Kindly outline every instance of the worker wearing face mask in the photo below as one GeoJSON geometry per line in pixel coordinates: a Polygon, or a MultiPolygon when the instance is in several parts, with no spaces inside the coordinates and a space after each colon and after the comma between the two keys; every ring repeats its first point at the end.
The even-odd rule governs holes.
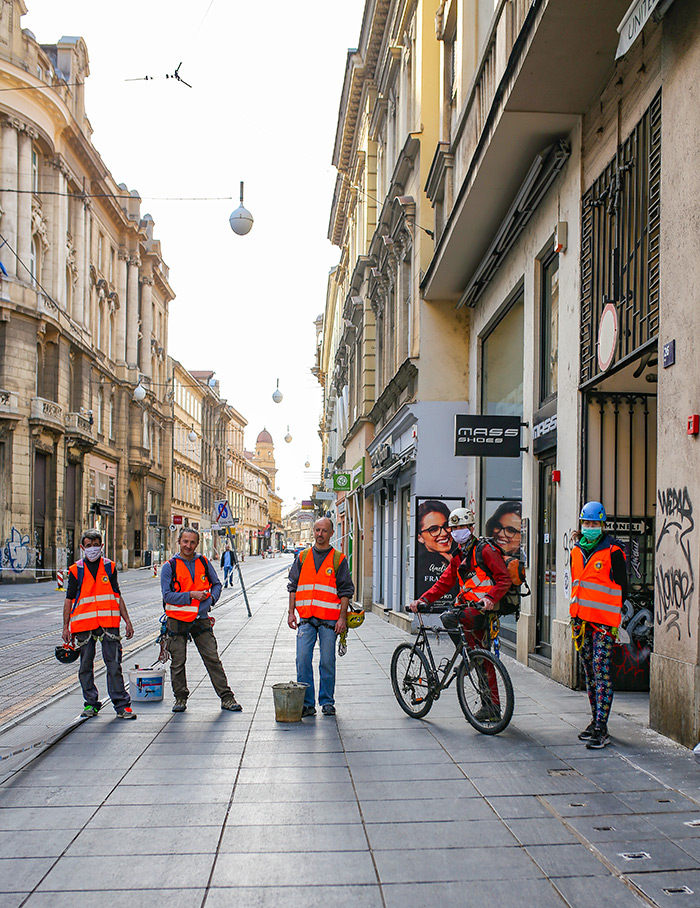
{"type": "Polygon", "coordinates": [[[63,640],[68,647],[73,641],[80,651],[79,679],[83,693],[84,705],[81,717],[88,718],[96,716],[102,706],[94,678],[94,661],[97,641],[101,642],[103,659],[107,670],[107,689],[117,716],[121,719],[137,719],[131,708],[131,698],[125,688],[121,665],[122,655],[120,624],[124,619],[127,640],[133,636],[134,630],[118,585],[116,567],[112,561],[103,557],[102,535],[96,530],[87,530],[81,537],[82,558],[69,567],[68,587],[63,612],[63,640]]]}
{"type": "Polygon", "coordinates": [[[625,556],[620,543],[605,531],[606,512],[601,502],[589,501],[583,507],[580,514],[581,532],[573,536],[576,540],[571,553],[572,594],[570,608],[572,623],[572,634],[584,668],[586,686],[592,713],[592,722],[577,737],[590,749],[602,749],[610,742],[607,725],[613,697],[613,685],[611,667],[613,648],[621,622],[623,603],[628,593],[628,585],[625,556]]]}

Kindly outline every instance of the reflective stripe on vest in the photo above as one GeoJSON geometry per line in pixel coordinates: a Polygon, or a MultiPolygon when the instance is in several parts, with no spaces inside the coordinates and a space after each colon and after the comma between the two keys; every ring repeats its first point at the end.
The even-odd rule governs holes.
{"type": "MultiPolygon", "coordinates": [[[[194,581],[186,564],[181,558],[174,558],[175,570],[175,575],[172,579],[178,586],[178,592],[186,592],[205,591],[210,594],[212,587],[205,561],[202,556],[197,555],[195,559],[195,576],[194,581]]],[[[179,605],[166,602],[165,607],[166,616],[178,620],[188,622],[194,621],[198,616],[200,601],[196,599],[191,599],[189,604],[179,605]]]]}
{"type": "Polygon", "coordinates": [[[464,582],[458,572],[457,576],[460,587],[460,601],[477,602],[488,596],[495,585],[494,580],[477,564],[472,551],[472,561],[474,565],[474,574],[464,582]]]}
{"type": "Polygon", "coordinates": [[[69,571],[75,578],[77,583],[79,577],[78,566],[82,565],[83,571],[82,582],[79,587],[71,609],[70,622],[70,630],[72,634],[102,628],[118,628],[121,620],[119,609],[119,596],[114,593],[105,564],[113,565],[110,561],[101,558],[95,578],[82,561],[70,566],[69,571]]]}
{"type": "Polygon", "coordinates": [[[620,625],[622,614],[622,589],[612,579],[612,565],[611,556],[613,551],[621,551],[617,545],[611,545],[607,548],[595,551],[584,564],[584,554],[579,546],[575,546],[571,552],[572,594],[570,609],[570,615],[595,624],[599,624],[615,628],[620,625]]]}
{"type": "MultiPolygon", "coordinates": [[[[298,585],[295,595],[295,604],[301,618],[309,618],[314,617],[328,621],[337,621],[340,616],[341,609],[340,600],[337,591],[336,577],[333,565],[334,548],[330,548],[317,573],[312,551],[302,562],[298,585]]],[[[341,554],[340,563],[344,560],[345,556],[341,554]]]]}

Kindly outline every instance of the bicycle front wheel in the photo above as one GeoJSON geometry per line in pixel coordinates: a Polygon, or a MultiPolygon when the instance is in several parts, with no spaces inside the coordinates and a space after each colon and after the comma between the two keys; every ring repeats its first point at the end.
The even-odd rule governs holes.
{"type": "Polygon", "coordinates": [[[390,673],[393,691],[400,706],[408,715],[414,718],[421,718],[428,713],[433,703],[432,695],[429,691],[429,668],[427,660],[423,652],[408,643],[402,643],[396,649],[392,657],[390,673]]]}
{"type": "Polygon", "coordinates": [[[512,717],[514,706],[514,694],[511,680],[506,668],[490,651],[476,649],[469,652],[467,661],[463,661],[457,673],[457,692],[460,706],[468,722],[482,734],[493,735],[500,733],[507,727],[512,717]]]}

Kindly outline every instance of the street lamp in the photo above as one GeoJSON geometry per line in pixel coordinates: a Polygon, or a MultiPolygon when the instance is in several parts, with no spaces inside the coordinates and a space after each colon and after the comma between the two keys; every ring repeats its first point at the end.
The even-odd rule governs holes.
{"type": "Polygon", "coordinates": [[[287,428],[287,433],[284,438],[285,442],[289,444],[292,440],[292,437],[290,433],[289,426],[289,424],[287,428]]]}
{"type": "Polygon", "coordinates": [[[278,404],[283,400],[283,395],[279,388],[279,379],[277,379],[277,386],[275,391],[273,392],[272,397],[273,401],[278,404]]]}
{"type": "Polygon", "coordinates": [[[139,380],[133,391],[133,399],[137,402],[142,402],[146,397],[146,391],[141,382],[140,377],[139,380]]]}
{"type": "Polygon", "coordinates": [[[194,430],[194,427],[192,426],[191,430],[187,437],[189,441],[193,443],[197,441],[197,436],[194,430]]]}
{"type": "Polygon", "coordinates": [[[243,205],[243,198],[244,184],[241,180],[240,187],[240,206],[230,216],[229,221],[232,231],[240,236],[248,234],[253,226],[253,216],[243,205]]]}

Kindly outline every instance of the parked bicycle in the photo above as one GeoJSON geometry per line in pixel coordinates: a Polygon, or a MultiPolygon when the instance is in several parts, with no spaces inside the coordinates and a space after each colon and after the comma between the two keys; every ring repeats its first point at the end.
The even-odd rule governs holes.
{"type": "Polygon", "coordinates": [[[509,673],[499,658],[487,649],[469,647],[462,625],[458,624],[460,642],[451,657],[446,657],[436,666],[429,640],[429,632],[419,611],[417,615],[419,623],[418,635],[413,643],[402,643],[396,649],[392,657],[390,673],[393,690],[399,705],[412,718],[423,718],[442,694],[456,679],[458,701],[467,720],[480,734],[497,735],[507,727],[512,717],[514,706],[514,693],[509,673]]]}

